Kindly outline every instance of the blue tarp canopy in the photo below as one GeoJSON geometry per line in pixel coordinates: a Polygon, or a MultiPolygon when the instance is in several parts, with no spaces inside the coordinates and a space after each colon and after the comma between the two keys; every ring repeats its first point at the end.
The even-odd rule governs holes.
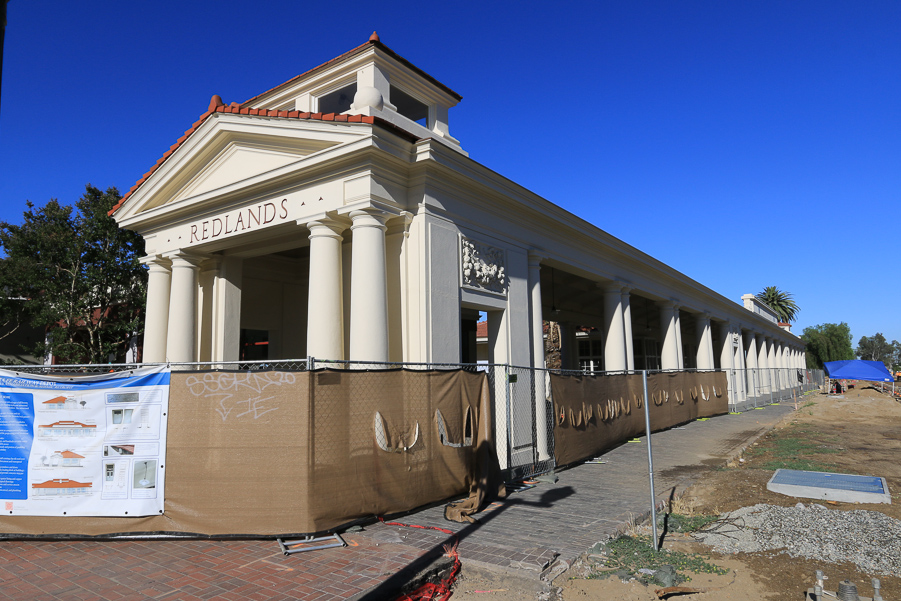
{"type": "Polygon", "coordinates": [[[843,360],[841,361],[825,362],[824,365],[826,373],[831,379],[849,379],[869,381],[892,382],[893,378],[891,374],[882,362],[877,361],[857,360],[843,360]]]}

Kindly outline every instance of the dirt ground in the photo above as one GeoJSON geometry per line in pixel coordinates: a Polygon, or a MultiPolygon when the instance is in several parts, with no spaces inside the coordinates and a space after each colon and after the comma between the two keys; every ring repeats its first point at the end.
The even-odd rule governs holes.
{"type": "MultiPolygon", "coordinates": [[[[830,510],[874,510],[901,520],[901,403],[863,381],[838,398],[816,393],[802,398],[798,410],[787,416],[775,429],[747,448],[742,455],[725,466],[711,467],[675,502],[673,511],[685,515],[717,514],[760,503],[788,506],[801,502],[825,502],[784,496],[766,490],[766,484],[776,468],[842,472],[885,477],[892,495],[893,505],[829,503],[830,510]]],[[[827,590],[836,590],[839,582],[847,578],[856,583],[861,596],[872,596],[871,577],[880,578],[883,598],[901,600],[901,578],[861,573],[853,564],[834,564],[791,557],[780,552],[742,553],[726,556],[716,554],[682,534],[668,534],[663,544],[666,549],[702,554],[713,564],[729,571],[724,575],[691,573],[692,580],[680,586],[707,589],[705,593],[681,594],[670,598],[684,600],[767,601],[800,601],[813,582],[814,570],[821,569],[828,575],[827,590]]],[[[500,601],[535,598],[572,600],[591,599],[649,601],[659,599],[655,592],[661,586],[624,583],[615,577],[601,579],[584,577],[591,560],[587,558],[555,579],[550,587],[464,568],[455,588],[454,598],[463,600],[500,601]]]]}

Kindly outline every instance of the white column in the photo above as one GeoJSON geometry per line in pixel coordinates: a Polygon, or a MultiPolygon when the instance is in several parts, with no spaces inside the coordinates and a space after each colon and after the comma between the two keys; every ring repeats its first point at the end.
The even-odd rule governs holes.
{"type": "Polygon", "coordinates": [[[604,316],[606,323],[606,333],[604,342],[605,356],[605,371],[623,371],[627,369],[626,351],[623,322],[622,307],[621,303],[623,285],[615,283],[604,286],[604,316]]]}
{"type": "Polygon", "coordinates": [[[678,355],[678,369],[682,370],[685,366],[682,334],[680,314],[680,307],[677,303],[673,308],[674,314],[674,323],[676,338],[676,347],[678,355]]]}
{"type": "Polygon", "coordinates": [[[769,381],[768,361],[766,337],[760,333],[755,336],[757,342],[758,354],[757,360],[759,377],[760,392],[762,396],[769,394],[769,381]]]}
{"type": "Polygon", "coordinates": [[[777,343],[778,345],[776,351],[776,364],[779,369],[779,387],[780,391],[786,388],[784,353],[784,346],[781,341],[777,343]]]}
{"type": "Polygon", "coordinates": [[[531,339],[532,343],[532,366],[541,369],[545,367],[545,349],[543,325],[542,303],[540,281],[540,262],[543,257],[531,251],[528,256],[528,280],[530,295],[531,339]]]}
{"type": "Polygon", "coordinates": [[[142,362],[147,363],[157,363],[166,361],[166,350],[169,316],[169,303],[172,273],[170,260],[155,255],[142,259],[149,269],[148,280],[147,299],[142,362]]]}
{"type": "Polygon", "coordinates": [[[679,354],[677,348],[677,340],[675,328],[674,309],[675,303],[672,301],[664,301],[660,303],[660,310],[661,332],[663,339],[661,354],[661,369],[666,370],[675,370],[680,369],[679,360],[679,354]]]}
{"type": "Polygon", "coordinates": [[[310,262],[308,292],[307,355],[319,359],[343,360],[345,356],[344,351],[344,330],[342,268],[342,239],[341,232],[347,227],[344,223],[324,218],[305,224],[310,231],[310,262]]]}
{"type": "MultiPolygon", "coordinates": [[[[543,257],[535,252],[530,252],[528,256],[528,279],[530,295],[530,307],[532,342],[532,366],[542,370],[546,365],[545,358],[544,327],[540,279],[540,262],[543,257]]],[[[544,370],[534,372],[535,384],[536,440],[540,459],[550,459],[551,451],[548,440],[548,433],[552,428],[552,423],[548,418],[546,382],[544,370]]]]}
{"type": "Polygon", "coordinates": [[[760,380],[758,366],[758,352],[756,344],[756,334],[752,331],[748,333],[746,340],[746,367],[748,371],[747,380],[749,389],[747,395],[756,397],[760,394],[760,380]]]}
{"type": "Polygon", "coordinates": [[[705,312],[697,317],[696,324],[697,337],[698,345],[696,359],[698,369],[705,370],[714,369],[712,338],[710,328],[710,312],[705,312]]]}
{"type": "Polygon", "coordinates": [[[630,306],[630,294],[631,288],[627,286],[622,289],[621,301],[623,314],[624,334],[626,349],[626,354],[627,368],[630,372],[634,370],[634,354],[631,309],[630,306]]]}
{"type": "Polygon", "coordinates": [[[756,334],[750,330],[745,337],[746,343],[745,342],[746,350],[746,365],[748,369],[756,369],[758,366],[758,353],[756,343],[756,334]]]}
{"type": "Polygon", "coordinates": [[[236,257],[216,257],[217,263],[214,270],[210,320],[211,336],[211,361],[237,361],[240,357],[240,331],[243,267],[243,259],[236,257]]]}
{"type": "Polygon", "coordinates": [[[741,324],[736,324],[733,339],[734,358],[733,361],[736,370],[735,380],[736,392],[737,398],[742,401],[746,400],[746,382],[744,342],[741,333],[741,324]]]}
{"type": "Polygon", "coordinates": [[[205,257],[189,254],[180,251],[169,256],[172,262],[172,274],[169,307],[169,319],[166,349],[168,362],[196,362],[198,276],[200,264],[205,257]]]}
{"type": "Polygon", "coordinates": [[[768,368],[767,360],[767,356],[766,337],[761,334],[756,334],[755,337],[757,342],[758,354],[757,362],[758,368],[763,369],[768,368]]]}
{"type": "Polygon", "coordinates": [[[386,362],[389,358],[387,291],[387,277],[385,243],[386,222],[390,216],[377,211],[362,210],[351,212],[353,237],[352,252],[350,338],[350,360],[386,362]]]}
{"type": "Polygon", "coordinates": [[[727,372],[729,382],[730,392],[733,392],[733,373],[731,370],[735,369],[732,336],[732,325],[729,321],[720,323],[720,336],[721,340],[720,359],[721,368],[727,372]]]}

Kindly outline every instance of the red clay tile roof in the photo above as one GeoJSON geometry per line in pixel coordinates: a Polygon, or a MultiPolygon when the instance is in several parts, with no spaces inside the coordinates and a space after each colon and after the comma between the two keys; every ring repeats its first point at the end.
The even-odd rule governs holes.
{"type": "Polygon", "coordinates": [[[418,141],[418,137],[379,117],[356,115],[347,115],[331,113],[324,114],[295,111],[284,111],[243,107],[233,103],[227,106],[223,104],[216,105],[218,97],[214,95],[209,109],[181,136],[147,173],[142,176],[108,213],[111,217],[124,203],[213,113],[226,113],[251,116],[297,119],[332,122],[374,124],[378,125],[412,141],[418,141]]]}
{"type": "Polygon", "coordinates": [[[477,338],[486,338],[488,335],[488,325],[487,321],[477,322],[476,334],[477,338]]]}
{"type": "Polygon", "coordinates": [[[61,396],[59,396],[43,402],[42,404],[60,404],[65,402],[66,398],[67,397],[61,396]]]}
{"type": "Polygon", "coordinates": [[[39,425],[38,427],[47,428],[58,427],[56,426],[65,427],[71,427],[96,428],[96,425],[89,425],[74,421],[64,420],[65,421],[60,421],[47,425],[39,425]]]}
{"type": "Polygon", "coordinates": [[[69,450],[64,451],[59,454],[64,458],[86,458],[69,450]]]}
{"type": "Polygon", "coordinates": [[[68,479],[55,479],[53,480],[49,480],[42,483],[31,484],[33,488],[51,488],[55,489],[68,488],[79,488],[92,487],[92,482],[83,483],[68,479]]]}

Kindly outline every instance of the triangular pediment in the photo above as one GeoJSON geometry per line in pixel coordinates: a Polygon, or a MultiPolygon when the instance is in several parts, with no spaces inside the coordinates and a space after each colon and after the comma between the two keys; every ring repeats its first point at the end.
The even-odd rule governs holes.
{"type": "Polygon", "coordinates": [[[201,167],[182,189],[171,198],[170,202],[174,202],[221,188],[282,167],[312,153],[313,149],[281,149],[269,148],[261,144],[248,145],[244,143],[236,142],[230,144],[213,159],[201,167]]]}
{"type": "Polygon", "coordinates": [[[245,184],[249,186],[266,178],[267,174],[279,172],[317,153],[360,139],[369,134],[369,130],[343,124],[299,121],[286,119],[264,121],[243,117],[233,117],[227,121],[218,119],[205,123],[182,144],[155,170],[132,197],[128,198],[116,216],[120,222],[132,220],[142,214],[167,205],[181,205],[192,202],[192,198],[215,196],[219,190],[225,193],[245,184]]]}

